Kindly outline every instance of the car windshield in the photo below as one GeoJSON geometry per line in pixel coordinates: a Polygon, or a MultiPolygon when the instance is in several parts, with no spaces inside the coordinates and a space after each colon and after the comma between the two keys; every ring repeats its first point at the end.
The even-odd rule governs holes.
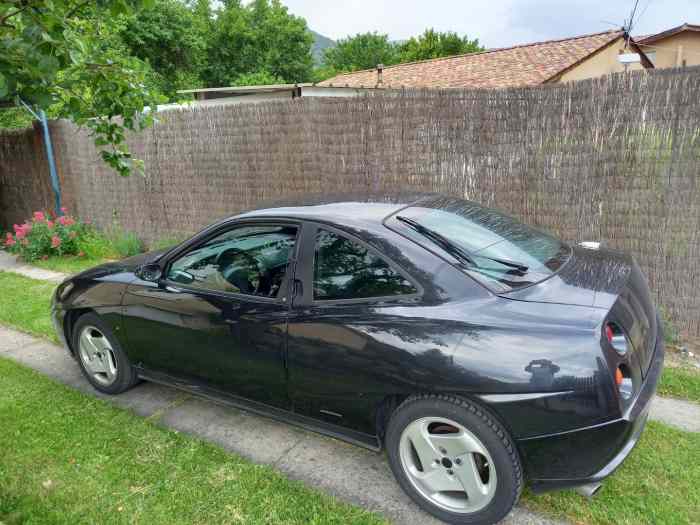
{"type": "Polygon", "coordinates": [[[429,241],[457,260],[463,270],[498,292],[508,291],[539,282],[556,272],[570,257],[571,250],[566,244],[551,236],[539,231],[495,210],[483,207],[475,203],[455,198],[439,198],[432,201],[403,209],[392,217],[393,224],[422,245],[429,241]]]}

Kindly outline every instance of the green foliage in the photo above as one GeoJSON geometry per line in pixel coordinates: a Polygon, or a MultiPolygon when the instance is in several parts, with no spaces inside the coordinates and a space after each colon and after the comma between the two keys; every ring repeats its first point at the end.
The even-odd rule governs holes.
{"type": "Polygon", "coordinates": [[[115,223],[109,230],[106,235],[108,241],[113,253],[119,258],[131,257],[143,252],[143,244],[142,242],[135,233],[126,231],[115,223]]]}
{"type": "Polygon", "coordinates": [[[377,64],[390,65],[400,62],[397,46],[389,40],[388,35],[368,32],[355,35],[338,41],[336,46],[326,49],[324,53],[324,65],[337,71],[344,72],[374,68],[377,64]]]}
{"type": "Polygon", "coordinates": [[[52,219],[45,213],[37,210],[32,217],[21,225],[14,224],[14,233],[7,231],[4,243],[5,247],[11,252],[20,255],[24,261],[30,262],[54,255],[76,255],[81,254],[79,244],[81,239],[89,230],[89,226],[77,220],[69,215],[65,215],[52,219]]]}
{"type": "Polygon", "coordinates": [[[211,33],[208,46],[208,63],[203,73],[204,84],[208,86],[222,86],[234,84],[241,76],[254,74],[264,71],[272,77],[290,83],[306,81],[311,77],[313,62],[311,51],[313,38],[306,25],[305,20],[290,14],[285,6],[278,0],[256,0],[243,6],[239,0],[226,1],[211,23],[211,33]]]}
{"type": "Polygon", "coordinates": [[[234,86],[246,86],[267,85],[282,84],[286,82],[283,78],[273,75],[267,71],[263,70],[259,70],[251,73],[246,73],[242,74],[235,79],[233,83],[234,86]]]}
{"type": "Polygon", "coordinates": [[[399,45],[399,59],[402,63],[477,52],[485,50],[480,45],[478,39],[470,40],[467,36],[461,37],[456,33],[452,32],[438,32],[431,28],[417,37],[413,37],[399,45]]]}
{"type": "Polygon", "coordinates": [[[662,305],[659,309],[660,316],[662,321],[665,344],[669,345],[677,345],[680,341],[680,333],[673,321],[667,308],[662,305]]]}
{"type": "Polygon", "coordinates": [[[10,108],[8,109],[0,109],[0,129],[23,129],[32,125],[32,121],[33,119],[29,113],[24,108],[10,108]]]}
{"type": "Polygon", "coordinates": [[[207,2],[201,2],[191,8],[178,0],[158,0],[153,7],[128,18],[118,31],[118,35],[125,45],[127,52],[148,63],[153,71],[153,79],[159,90],[172,99],[177,98],[176,91],[182,89],[190,89],[202,86],[201,74],[207,59],[207,45],[208,17],[212,16],[207,2]]]}
{"type": "Polygon", "coordinates": [[[363,33],[340,40],[335,46],[325,49],[324,54],[323,68],[318,68],[315,72],[315,80],[328,78],[339,72],[347,72],[374,68],[379,64],[386,66],[402,63],[482,51],[485,49],[479,45],[478,39],[470,40],[467,36],[461,37],[453,32],[438,32],[431,28],[417,37],[413,37],[402,43],[395,43],[389,40],[388,35],[376,33],[363,33]]]}
{"type": "Polygon", "coordinates": [[[2,31],[0,42],[0,100],[23,101],[32,106],[46,110],[54,107],[58,114],[90,129],[98,146],[103,147],[102,158],[122,175],[129,175],[133,168],[139,168],[140,163],[133,159],[124,142],[124,130],[144,129],[153,119],[144,108],[158,103],[162,99],[146,85],[147,66],[140,60],[122,52],[112,45],[110,20],[131,12],[144,4],[147,0],[102,0],[98,2],[86,2],[79,0],[25,0],[21,2],[0,0],[0,24],[2,31]]]}

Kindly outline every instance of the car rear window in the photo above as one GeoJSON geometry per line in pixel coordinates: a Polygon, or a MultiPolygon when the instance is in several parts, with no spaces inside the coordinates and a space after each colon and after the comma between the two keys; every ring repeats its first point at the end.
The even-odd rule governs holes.
{"type": "Polygon", "coordinates": [[[433,248],[435,243],[418,231],[403,224],[397,218],[406,218],[438,234],[467,254],[473,263],[463,265],[462,269],[495,291],[502,292],[534,284],[552,275],[570,258],[571,250],[566,244],[552,236],[524,224],[504,214],[469,201],[453,198],[436,198],[436,199],[403,209],[393,215],[387,224],[427,247],[433,248]],[[527,269],[518,269],[497,260],[516,263],[527,269]]]}

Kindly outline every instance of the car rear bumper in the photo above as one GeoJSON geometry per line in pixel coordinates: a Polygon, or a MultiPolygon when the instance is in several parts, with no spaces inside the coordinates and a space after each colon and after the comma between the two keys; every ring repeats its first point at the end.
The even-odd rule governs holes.
{"type": "Polygon", "coordinates": [[[619,419],[601,424],[556,435],[521,441],[518,444],[530,476],[530,484],[533,492],[545,492],[599,482],[613,473],[629,455],[639,440],[647,421],[651,404],[663,367],[665,349],[662,335],[659,331],[651,364],[636,398],[619,419]],[[561,474],[561,476],[540,476],[542,472],[561,474]]]}

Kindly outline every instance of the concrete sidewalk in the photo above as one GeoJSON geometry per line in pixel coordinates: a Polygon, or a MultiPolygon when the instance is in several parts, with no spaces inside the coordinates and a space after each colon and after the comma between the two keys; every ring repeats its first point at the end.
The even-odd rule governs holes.
{"type": "MultiPolygon", "coordinates": [[[[69,386],[107,400],[166,426],[218,444],[255,462],[273,465],[291,478],[302,480],[309,485],[367,509],[379,512],[397,524],[428,525],[440,523],[419,509],[402,491],[395,481],[384,456],[340,441],[228,407],[224,407],[170,388],[146,382],[119,396],[106,396],[95,391],[82,375],[78,365],[64,349],[16,331],[0,327],[0,355],[21,363],[69,386]]],[[[502,523],[511,525],[552,525],[558,523],[518,507],[502,523]]]]}
{"type": "Polygon", "coordinates": [[[0,249],[0,271],[6,271],[23,275],[31,278],[59,283],[69,276],[67,274],[46,270],[31,266],[20,262],[15,255],[9,253],[0,249]]]}

